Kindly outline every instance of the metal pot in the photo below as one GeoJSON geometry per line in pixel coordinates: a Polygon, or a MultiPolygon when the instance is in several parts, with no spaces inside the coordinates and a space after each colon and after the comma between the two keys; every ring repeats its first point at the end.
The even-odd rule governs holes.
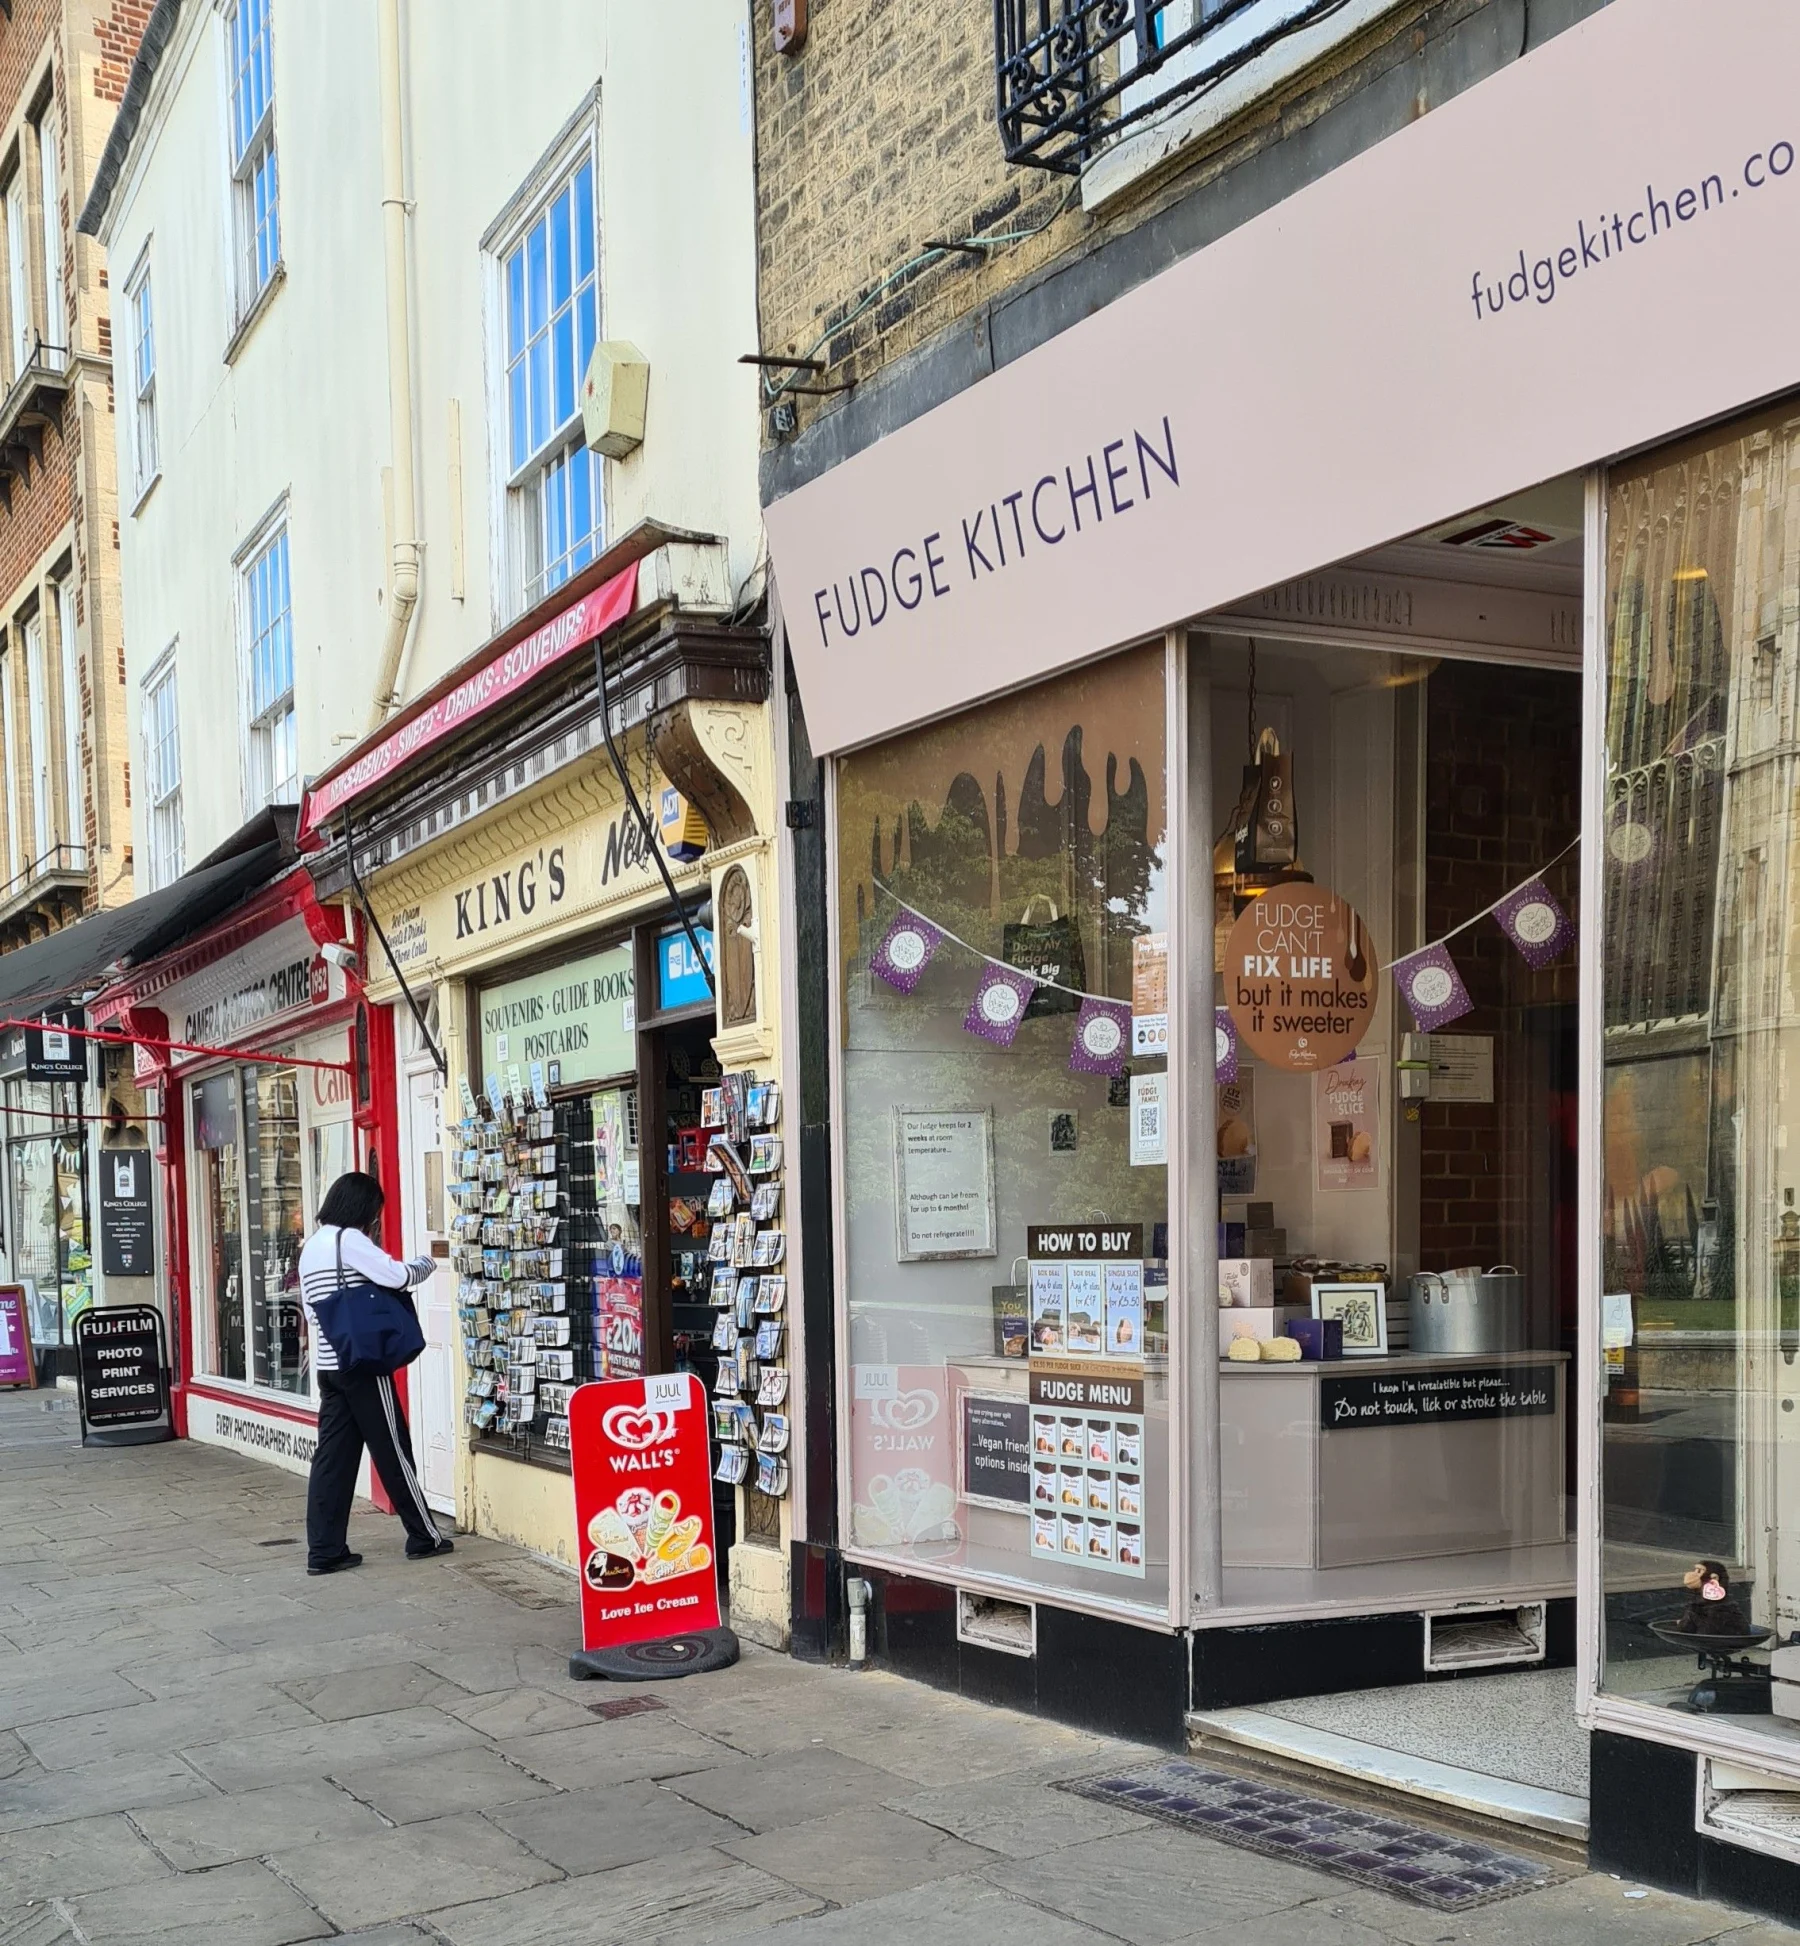
{"type": "Polygon", "coordinates": [[[1521,1274],[1510,1265],[1498,1265],[1486,1271],[1473,1267],[1442,1273],[1419,1273],[1412,1279],[1409,1298],[1410,1350],[1415,1354],[1434,1356],[1475,1356],[1526,1349],[1525,1283],[1521,1274]]]}

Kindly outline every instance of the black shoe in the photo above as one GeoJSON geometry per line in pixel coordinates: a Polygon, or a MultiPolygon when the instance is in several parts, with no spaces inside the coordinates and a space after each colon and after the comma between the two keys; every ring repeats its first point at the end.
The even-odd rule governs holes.
{"type": "Polygon", "coordinates": [[[446,1536],[433,1545],[418,1547],[409,1542],[405,1551],[408,1559],[419,1560],[454,1553],[454,1542],[446,1536]]]}
{"type": "Polygon", "coordinates": [[[308,1564],[307,1573],[312,1576],[326,1575],[356,1568],[362,1564],[363,1558],[361,1554],[347,1550],[324,1564],[316,1565],[308,1564]]]}

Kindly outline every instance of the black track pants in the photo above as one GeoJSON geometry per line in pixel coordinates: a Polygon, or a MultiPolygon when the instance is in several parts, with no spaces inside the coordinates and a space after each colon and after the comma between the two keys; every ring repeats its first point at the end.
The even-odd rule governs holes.
{"type": "Polygon", "coordinates": [[[346,1551],[348,1522],[362,1452],[367,1446],[373,1466],[407,1532],[409,1552],[434,1550],[442,1536],[418,1480],[407,1422],[390,1377],[360,1372],[350,1375],[320,1371],[318,1438],[310,1473],[307,1517],[309,1566],[325,1566],[346,1551]]]}

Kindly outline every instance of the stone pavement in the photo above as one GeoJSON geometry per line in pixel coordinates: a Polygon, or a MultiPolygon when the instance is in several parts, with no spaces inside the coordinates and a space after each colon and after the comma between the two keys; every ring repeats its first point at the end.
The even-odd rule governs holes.
{"type": "Polygon", "coordinates": [[[1573,1938],[1603,1946],[1775,1946],[1800,1934],[1589,1875],[1454,1919],[1048,1788],[1146,1753],[873,1673],[822,1669],[754,1649],[730,1672],[658,1686],[572,1684],[565,1668],[575,1626],[572,1582],[509,1548],[469,1539],[452,1559],[406,1564],[397,1522],[363,1511],[351,1536],[369,1559],[355,1574],[309,1580],[302,1571],[303,1482],[275,1469],[189,1443],[84,1453],[67,1396],[0,1395],[0,1946],[262,1946],[348,1936],[371,1946],[700,1946],[704,1944],[980,1946],[1391,1946],[1511,1946],[1573,1938]],[[625,1702],[639,1712],[605,1719],[590,1706],[625,1702]]]}

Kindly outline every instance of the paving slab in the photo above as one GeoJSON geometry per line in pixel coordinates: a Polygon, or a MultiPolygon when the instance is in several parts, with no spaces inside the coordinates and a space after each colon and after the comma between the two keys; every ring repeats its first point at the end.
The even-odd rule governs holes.
{"type": "Polygon", "coordinates": [[[934,1882],[748,1936],[742,1946],[1095,1946],[1101,1946],[1117,1937],[1017,1899],[984,1880],[959,1877],[934,1882]]]}
{"type": "Polygon", "coordinates": [[[1013,1895],[1092,1926],[1134,1946],[1167,1946],[1215,1919],[1245,1921],[1318,1898],[1324,1887],[1319,1873],[1183,1831],[1160,1827],[1066,1846],[1031,1859],[988,1864],[986,1879],[1013,1895]]]}
{"type": "Polygon", "coordinates": [[[135,1810],[132,1821],[161,1855],[182,1871],[200,1870],[301,1845],[373,1834],[387,1828],[378,1813],[323,1779],[301,1779],[293,1783],[135,1810]]]}
{"type": "Polygon", "coordinates": [[[742,1828],[678,1797],[665,1787],[645,1781],[559,1793],[487,1811],[489,1821],[573,1877],[742,1837],[742,1828]]]}
{"type": "Polygon", "coordinates": [[[71,1663],[65,1676],[15,1675],[0,1663],[0,1667],[0,1729],[19,1729],[81,1711],[131,1707],[150,1699],[149,1692],[116,1673],[71,1663]]]}
{"type": "MultiPolygon", "coordinates": [[[[453,1946],[709,1946],[754,1935],[820,1908],[820,1900],[748,1865],[712,1850],[667,1854],[653,1872],[636,1865],[576,1878],[489,1902],[436,1911],[426,1916],[440,1938],[453,1946]]],[[[947,1946],[941,1937],[932,1946],[947,1946]]]]}
{"type": "Polygon", "coordinates": [[[504,1741],[498,1746],[504,1755],[562,1789],[580,1789],[647,1778],[672,1777],[745,1761],[740,1754],[688,1728],[664,1713],[607,1723],[596,1718],[581,1727],[504,1741]]]}
{"type": "Polygon", "coordinates": [[[177,1755],[141,1756],[53,1772],[34,1770],[0,1783],[0,1833],[210,1795],[215,1788],[177,1755]]]}
{"type": "Polygon", "coordinates": [[[1437,1946],[1448,1939],[1458,1946],[1545,1946],[1545,1942],[1579,1942],[1579,1946],[1693,1946],[1716,1939],[1733,1942],[1736,1931],[1752,1916],[1628,1884],[1602,1874],[1591,1874],[1463,1914],[1445,1915],[1371,1891],[1354,1890],[1331,1900],[1333,1910],[1374,1927],[1402,1946],[1437,1946]]]}
{"type": "Polygon", "coordinates": [[[876,1808],[898,1788],[894,1774],[829,1749],[784,1754],[755,1764],[746,1762],[669,1778],[667,1787],[689,1800],[731,1820],[749,1832],[764,1832],[829,1816],[853,1808],[876,1808]]]}
{"type": "Polygon", "coordinates": [[[343,1931],[366,1927],[417,1914],[431,1907],[484,1901],[563,1877],[563,1873],[478,1814],[460,1814],[363,1837],[271,1852],[270,1864],[343,1931]]]}
{"type": "Polygon", "coordinates": [[[1070,1795],[1051,1788],[1054,1773],[1045,1772],[1009,1779],[1006,1790],[997,1792],[990,1781],[982,1781],[909,1792],[885,1800],[890,1808],[931,1824],[973,1845],[1012,1860],[1032,1858],[1091,1840],[1154,1828],[1154,1823],[1119,1806],[1070,1795]]]}
{"type": "MultiPolygon", "coordinates": [[[[20,1731],[21,1738],[46,1770],[67,1769],[133,1755],[175,1749],[216,1738],[221,1723],[218,1699],[196,1696],[162,1702],[143,1699],[128,1707],[103,1708],[30,1725],[20,1731]]],[[[262,1733],[311,1726],[317,1720],[304,1708],[270,1685],[246,1685],[232,1697],[234,1722],[262,1733]]],[[[85,1694],[70,1699],[85,1706],[85,1694]]]]}
{"type": "MultiPolygon", "coordinates": [[[[90,1892],[167,1876],[171,1870],[122,1815],[78,1819],[11,1833],[0,1844],[0,1921],[32,1900],[90,1892]]],[[[0,1940],[7,1938],[0,1924],[0,1940]]]]}
{"type": "Polygon", "coordinates": [[[511,1740],[564,1729],[592,1727],[597,1722],[584,1699],[571,1695],[558,1695],[531,1685],[473,1697],[440,1698],[438,1706],[483,1735],[499,1740],[511,1740]]]}
{"type": "Polygon", "coordinates": [[[546,1795],[557,1788],[491,1748],[476,1747],[458,1752],[454,1762],[421,1763],[411,1762],[338,1774],[333,1780],[340,1788],[397,1826],[467,1811],[483,1810],[546,1795]]]}
{"type": "Polygon", "coordinates": [[[333,1722],[445,1701],[466,1700],[466,1692],[412,1660],[368,1665],[359,1661],[355,1666],[281,1682],[280,1689],[314,1719],[333,1722]]]}
{"type": "Polygon", "coordinates": [[[183,1752],[196,1770],[223,1790],[245,1790],[306,1774],[325,1776],[345,1771],[434,1758],[450,1751],[477,1746],[482,1740],[464,1725],[433,1708],[418,1707],[353,1718],[346,1721],[199,1743],[183,1752]]]}
{"type": "Polygon", "coordinates": [[[285,1946],[331,1935],[331,1924],[262,1863],[243,1862],[201,1874],[175,1875],[162,1880],[74,1897],[66,1902],[78,1936],[88,1946],[285,1946]]]}
{"type": "Polygon", "coordinates": [[[799,1825],[786,1826],[752,1837],[737,1837],[721,1842],[720,1849],[794,1885],[842,1905],[879,1898],[908,1887],[978,1869],[992,1860],[992,1854],[962,1841],[935,1826],[887,1809],[849,1810],[799,1825]]]}

